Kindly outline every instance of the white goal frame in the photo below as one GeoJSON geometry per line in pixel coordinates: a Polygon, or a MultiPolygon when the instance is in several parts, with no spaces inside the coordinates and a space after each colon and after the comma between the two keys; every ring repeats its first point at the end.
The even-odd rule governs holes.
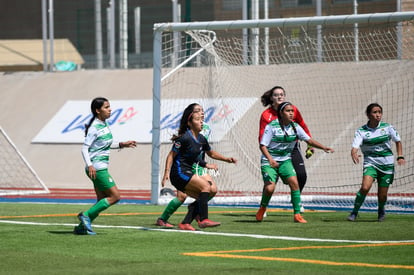
{"type": "MultiPolygon", "coordinates": [[[[12,183],[8,186],[3,186],[0,180],[0,196],[24,195],[33,194],[38,194],[51,193],[47,187],[39,177],[35,171],[6,133],[1,126],[0,129],[0,133],[4,138],[8,144],[0,144],[2,146],[8,146],[13,153],[13,157],[15,161],[9,171],[14,177],[18,178],[22,178],[23,176],[19,176],[18,173],[28,173],[24,176],[30,179],[30,181],[35,184],[27,185],[21,185],[18,183],[12,183]]],[[[4,171],[0,177],[5,177],[4,171]]],[[[2,167],[3,169],[7,169],[7,167],[2,167]]],[[[19,182],[19,179],[15,180],[19,182]]]]}
{"type": "MultiPolygon", "coordinates": [[[[398,22],[414,20],[414,12],[396,12],[392,13],[378,13],[351,15],[321,16],[279,19],[242,20],[230,21],[217,21],[201,22],[179,23],[162,23],[154,24],[153,53],[153,110],[152,143],[151,168],[151,204],[158,204],[160,197],[160,164],[161,128],[160,126],[161,112],[162,81],[166,79],[162,75],[162,35],[163,31],[174,32],[196,30],[205,30],[209,31],[220,30],[227,30],[275,27],[291,27],[304,25],[317,27],[323,25],[347,24],[345,25],[359,24],[389,22],[398,22]]],[[[397,34],[398,43],[401,43],[401,34],[397,34]]],[[[402,47],[396,46],[399,50],[402,47]]],[[[183,66],[183,63],[177,66],[183,66]]]]}

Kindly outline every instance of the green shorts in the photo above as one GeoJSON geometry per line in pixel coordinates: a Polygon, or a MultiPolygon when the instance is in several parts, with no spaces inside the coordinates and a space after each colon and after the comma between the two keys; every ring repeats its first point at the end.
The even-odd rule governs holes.
{"type": "Polygon", "coordinates": [[[92,181],[94,185],[95,188],[101,191],[104,191],[113,187],[114,185],[115,187],[115,183],[113,179],[109,173],[107,168],[102,170],[97,170],[96,173],[96,177],[95,179],[91,179],[89,176],[88,170],[85,170],[85,171],[87,175],[92,181]]]}
{"type": "Polygon", "coordinates": [[[276,183],[279,177],[282,179],[283,183],[287,184],[287,181],[286,181],[289,177],[296,176],[296,172],[290,159],[282,162],[279,162],[279,166],[278,168],[274,168],[269,165],[262,165],[261,167],[262,177],[264,182],[274,182],[276,183]]]}
{"type": "Polygon", "coordinates": [[[365,167],[363,171],[363,175],[366,176],[370,176],[375,179],[377,180],[379,188],[380,187],[388,187],[393,183],[394,175],[395,174],[386,174],[373,167],[369,166],[371,167],[365,167]]]}

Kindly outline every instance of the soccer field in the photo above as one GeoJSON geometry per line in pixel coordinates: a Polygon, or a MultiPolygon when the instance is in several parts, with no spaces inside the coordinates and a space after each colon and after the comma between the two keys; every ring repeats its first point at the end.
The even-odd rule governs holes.
{"type": "MultiPolygon", "coordinates": [[[[376,213],[361,213],[357,222],[346,222],[347,212],[305,212],[306,224],[294,224],[291,211],[272,209],[262,223],[255,222],[256,209],[244,208],[222,208],[210,207],[210,219],[222,222],[220,227],[204,229],[193,232],[159,228],[153,224],[163,209],[163,206],[121,204],[110,208],[95,221],[94,226],[97,236],[79,236],[72,233],[73,227],[77,222],[76,214],[88,205],[64,204],[1,203],[0,212],[1,259],[0,264],[0,274],[159,274],[163,273],[174,274],[253,274],[257,273],[280,274],[292,273],[323,274],[414,274],[414,262],[412,258],[414,248],[413,215],[389,214],[385,222],[380,223],[376,221],[376,213]]],[[[184,216],[186,208],[182,207],[169,221],[177,225],[184,216]]]]}

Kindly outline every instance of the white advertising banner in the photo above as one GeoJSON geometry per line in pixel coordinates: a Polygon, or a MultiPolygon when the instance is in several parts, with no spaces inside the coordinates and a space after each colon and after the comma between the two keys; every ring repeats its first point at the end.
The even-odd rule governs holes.
{"type": "MultiPolygon", "coordinates": [[[[177,132],[183,110],[191,103],[196,102],[203,106],[205,113],[205,122],[209,125],[212,130],[211,142],[218,142],[237,122],[256,101],[258,98],[225,98],[218,100],[202,99],[187,99],[166,99],[161,101],[161,142],[164,143],[170,142],[171,135],[177,132]]],[[[141,143],[152,143],[152,100],[110,100],[112,112],[111,116],[107,121],[110,126],[115,141],[135,140],[141,143]]],[[[90,109],[90,101],[67,101],[48,123],[39,132],[32,140],[33,143],[83,143],[85,126],[89,121],[92,115],[90,109]]]]}

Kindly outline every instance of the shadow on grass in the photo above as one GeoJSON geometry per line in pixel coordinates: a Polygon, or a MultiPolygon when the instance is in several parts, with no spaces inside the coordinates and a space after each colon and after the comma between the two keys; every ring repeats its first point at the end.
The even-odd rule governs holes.
{"type": "Polygon", "coordinates": [[[63,234],[61,235],[65,234],[69,234],[76,235],[72,232],[74,231],[48,231],[48,233],[55,234],[63,234]]]}
{"type": "Polygon", "coordinates": [[[353,223],[371,223],[375,222],[378,223],[378,220],[374,219],[364,219],[360,218],[355,221],[349,221],[345,218],[341,219],[329,218],[321,218],[321,221],[324,222],[336,222],[334,223],[340,222],[344,222],[352,224],[353,223]]]}

